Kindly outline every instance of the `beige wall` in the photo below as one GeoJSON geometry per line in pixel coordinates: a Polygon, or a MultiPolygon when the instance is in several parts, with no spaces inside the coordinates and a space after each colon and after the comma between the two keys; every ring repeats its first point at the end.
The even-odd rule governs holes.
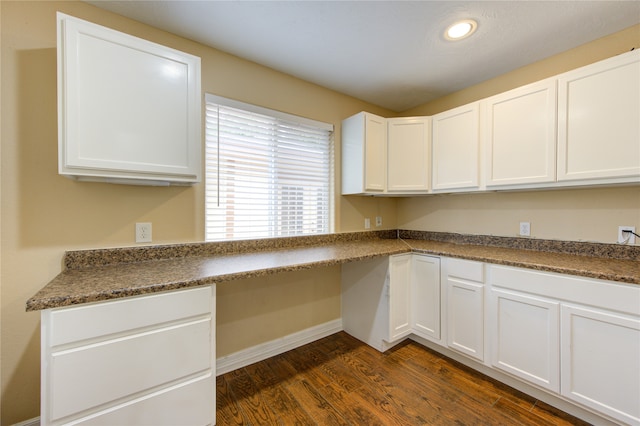
{"type": "Polygon", "coordinates": [[[640,230],[640,188],[636,186],[623,188],[580,189],[545,191],[508,192],[449,195],[440,195],[421,198],[402,199],[398,204],[398,219],[399,227],[405,229],[518,237],[519,222],[531,222],[531,236],[534,238],[615,243],[619,225],[631,225],[640,230]]]}
{"type": "MultiPolygon", "coordinates": [[[[1,71],[1,188],[0,359],[2,424],[10,424],[39,416],[39,314],[24,312],[25,301],[60,272],[63,251],[73,249],[134,245],[134,222],[145,221],[153,222],[154,243],[191,242],[203,239],[203,185],[186,188],[158,188],[77,183],[57,175],[55,10],[60,11],[201,56],[203,91],[332,123],[336,126],[336,188],[340,183],[340,120],[363,109],[387,117],[395,114],[368,104],[78,2],[0,1],[1,71]]],[[[512,222],[521,220],[525,212],[532,212],[532,231],[537,237],[563,229],[557,218],[581,218],[587,210],[589,220],[571,220],[574,231],[562,233],[571,239],[589,239],[593,228],[601,225],[600,217],[610,225],[617,223],[640,226],[639,222],[628,223],[638,209],[638,189],[571,190],[570,202],[557,192],[440,196],[401,200],[369,197],[336,197],[336,231],[363,230],[363,218],[383,215],[384,228],[409,227],[475,233],[513,235],[512,222]],[[474,222],[481,213],[484,219],[474,222]],[[473,214],[465,212],[471,206],[473,214]]],[[[335,318],[340,315],[338,266],[223,284],[218,290],[219,357],[335,318]]],[[[591,60],[592,48],[586,47],[557,57],[555,66],[499,79],[412,111],[407,114],[429,114],[527,82],[527,78],[544,77],[554,70],[591,60]]],[[[638,28],[621,36],[626,49],[629,40],[637,40],[638,28]]],[[[612,47],[604,47],[602,58],[617,53],[612,47]]]]}

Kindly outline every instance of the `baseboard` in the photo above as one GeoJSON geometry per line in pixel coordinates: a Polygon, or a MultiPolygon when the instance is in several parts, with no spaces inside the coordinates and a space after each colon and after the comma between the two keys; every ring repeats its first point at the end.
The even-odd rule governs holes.
{"type": "Polygon", "coordinates": [[[272,341],[257,345],[241,351],[221,357],[216,360],[216,375],[221,375],[242,367],[258,362],[330,335],[342,330],[342,319],[337,319],[277,339],[272,341]]]}
{"type": "Polygon", "coordinates": [[[31,419],[14,424],[13,426],[40,426],[40,417],[36,417],[31,419]]]}

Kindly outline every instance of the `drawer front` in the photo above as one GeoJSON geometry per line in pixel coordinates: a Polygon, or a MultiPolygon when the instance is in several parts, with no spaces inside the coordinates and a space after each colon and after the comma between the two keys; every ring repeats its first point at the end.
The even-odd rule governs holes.
{"type": "Polygon", "coordinates": [[[195,374],[208,371],[212,366],[211,319],[203,319],[164,328],[53,353],[50,362],[50,372],[51,420],[57,419],[105,404],[111,404],[117,399],[126,397],[130,398],[136,394],[156,387],[169,385],[173,382],[195,374]]]}
{"type": "Polygon", "coordinates": [[[207,286],[183,291],[146,295],[142,297],[121,299],[97,304],[89,304],[76,307],[59,309],[50,311],[49,346],[55,346],[127,331],[210,313],[212,301],[212,286],[207,286]]]}
{"type": "Polygon", "coordinates": [[[468,280],[479,282],[484,282],[484,264],[480,262],[466,260],[453,258],[444,258],[444,263],[447,275],[468,280]]]}
{"type": "Polygon", "coordinates": [[[520,268],[495,265],[488,265],[489,280],[492,286],[535,294],[556,299],[599,307],[634,315],[640,315],[640,285],[618,283],[548,272],[543,272],[520,268]]]}
{"type": "Polygon", "coordinates": [[[210,374],[193,381],[152,394],[145,396],[122,405],[87,417],[73,424],[99,426],[128,425],[173,426],[177,425],[186,426],[215,425],[215,377],[210,374]]]}

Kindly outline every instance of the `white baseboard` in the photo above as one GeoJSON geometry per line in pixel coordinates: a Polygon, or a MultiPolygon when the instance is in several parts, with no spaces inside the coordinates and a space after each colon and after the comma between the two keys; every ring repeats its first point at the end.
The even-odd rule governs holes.
{"type": "Polygon", "coordinates": [[[40,426],[40,417],[35,417],[37,418],[34,418],[14,424],[13,426],[40,426]]]}
{"type": "Polygon", "coordinates": [[[261,344],[221,357],[216,360],[216,375],[221,375],[245,366],[255,363],[296,348],[343,330],[341,319],[337,319],[277,339],[272,341],[261,344]]]}

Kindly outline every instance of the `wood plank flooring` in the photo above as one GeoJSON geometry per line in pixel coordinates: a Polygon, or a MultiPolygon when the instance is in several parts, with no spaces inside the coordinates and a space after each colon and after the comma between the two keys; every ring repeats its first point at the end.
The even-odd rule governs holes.
{"type": "Polygon", "coordinates": [[[258,363],[217,377],[217,422],[218,426],[235,425],[543,425],[588,425],[582,421],[411,341],[406,341],[382,354],[345,333],[341,332],[258,363]]]}

